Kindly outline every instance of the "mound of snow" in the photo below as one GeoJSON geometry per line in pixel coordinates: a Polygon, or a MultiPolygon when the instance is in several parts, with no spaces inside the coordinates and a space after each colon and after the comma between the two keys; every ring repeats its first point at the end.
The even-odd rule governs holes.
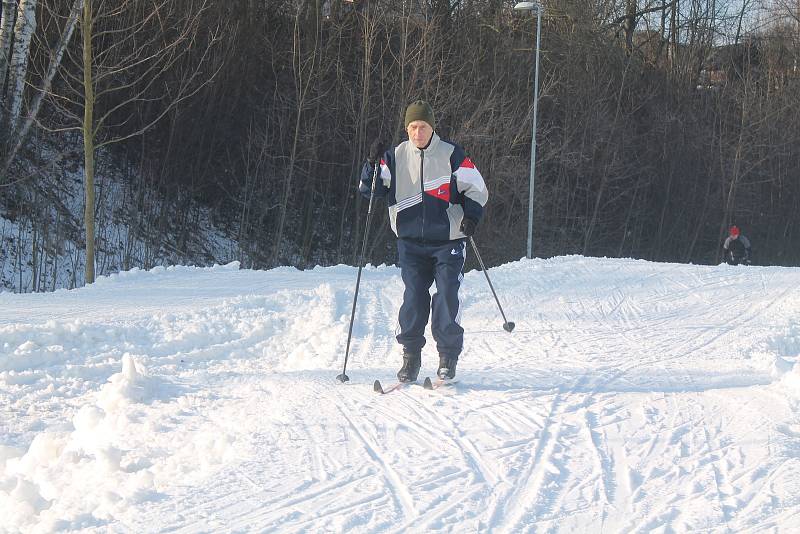
{"type": "Polygon", "coordinates": [[[800,396],[800,362],[798,362],[793,365],[792,369],[783,376],[782,380],[785,386],[796,396],[800,396]]]}
{"type": "Polygon", "coordinates": [[[159,382],[154,378],[147,375],[144,366],[136,361],[132,355],[125,353],[122,359],[122,371],[110,377],[107,384],[103,387],[99,394],[97,405],[107,413],[117,413],[121,407],[131,403],[151,403],[159,389],[159,382]]]}

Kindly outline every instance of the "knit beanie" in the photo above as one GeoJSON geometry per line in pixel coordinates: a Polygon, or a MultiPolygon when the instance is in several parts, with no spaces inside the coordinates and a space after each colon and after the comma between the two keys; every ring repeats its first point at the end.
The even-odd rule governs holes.
{"type": "Polygon", "coordinates": [[[417,120],[421,120],[427,122],[433,129],[435,126],[435,121],[433,111],[430,105],[426,102],[422,100],[418,100],[408,105],[405,115],[405,127],[407,128],[410,123],[417,120]]]}

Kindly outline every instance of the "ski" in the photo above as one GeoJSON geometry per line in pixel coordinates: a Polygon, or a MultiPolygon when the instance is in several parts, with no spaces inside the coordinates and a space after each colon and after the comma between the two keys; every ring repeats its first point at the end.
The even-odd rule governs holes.
{"type": "Polygon", "coordinates": [[[442,385],[443,381],[442,379],[437,377],[436,381],[434,382],[433,383],[430,377],[426,377],[423,384],[423,387],[428,390],[432,390],[436,389],[442,385]]]}
{"type": "Polygon", "coordinates": [[[388,386],[384,388],[379,380],[375,380],[373,386],[373,390],[377,393],[383,394],[387,394],[397,390],[410,383],[411,382],[403,382],[397,381],[388,386]]]}
{"type": "MultiPolygon", "coordinates": [[[[418,382],[404,382],[396,381],[385,386],[378,380],[376,379],[373,384],[373,391],[380,394],[387,394],[401,389],[409,385],[418,384],[418,382]]],[[[428,390],[434,390],[440,387],[455,384],[456,380],[437,378],[433,380],[429,377],[426,377],[423,384],[423,387],[428,390]]]]}
{"type": "Polygon", "coordinates": [[[439,388],[443,386],[451,385],[456,383],[456,379],[448,379],[437,377],[433,381],[430,377],[426,377],[423,383],[423,387],[428,390],[434,390],[439,388]]]}

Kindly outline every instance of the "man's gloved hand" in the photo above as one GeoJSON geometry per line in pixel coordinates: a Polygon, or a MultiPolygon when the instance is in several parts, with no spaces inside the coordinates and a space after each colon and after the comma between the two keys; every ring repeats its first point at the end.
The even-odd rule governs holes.
{"type": "Polygon", "coordinates": [[[476,221],[470,218],[463,218],[460,228],[460,231],[468,237],[473,236],[476,230],[477,225],[476,221]]]}
{"type": "Polygon", "coordinates": [[[368,158],[368,162],[372,165],[379,163],[384,154],[388,149],[388,142],[383,139],[377,139],[372,142],[369,151],[368,158]]]}

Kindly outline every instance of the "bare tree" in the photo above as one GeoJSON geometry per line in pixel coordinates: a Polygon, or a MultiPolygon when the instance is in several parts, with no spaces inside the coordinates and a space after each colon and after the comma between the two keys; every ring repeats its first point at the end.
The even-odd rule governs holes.
{"type": "Polygon", "coordinates": [[[294,84],[294,116],[290,140],[291,146],[283,188],[277,225],[271,258],[271,264],[276,265],[281,251],[284,232],[298,158],[303,146],[301,139],[304,114],[318,96],[318,86],[321,55],[318,49],[321,19],[320,3],[309,2],[307,9],[300,7],[294,19],[292,41],[292,65],[294,84]]]}
{"type": "Polygon", "coordinates": [[[79,16],[83,7],[83,0],[74,0],[59,39],[52,53],[47,71],[43,75],[41,84],[36,93],[21,124],[17,124],[15,128],[9,128],[6,140],[9,144],[10,148],[3,158],[0,158],[0,177],[4,176],[27,138],[32,126],[36,120],[45,96],[50,92],[53,81],[60,67],[64,55],[69,45],[78,22],[79,16]]]}
{"type": "Polygon", "coordinates": [[[3,123],[8,132],[16,129],[17,121],[21,112],[32,39],[36,29],[36,10],[37,0],[20,0],[17,11],[17,16],[14,31],[13,47],[9,64],[8,86],[7,91],[6,112],[3,123]]]}
{"type": "Polygon", "coordinates": [[[94,14],[92,0],[84,0],[83,13],[81,21],[81,25],[83,40],[83,68],[84,106],[83,129],[85,177],[85,209],[84,218],[86,242],[85,279],[87,284],[95,282],[95,217],[94,213],[95,205],[95,182],[94,178],[95,166],[94,160],[95,154],[95,126],[94,117],[95,93],[93,75],[93,51],[92,42],[94,22],[94,14]]]}
{"type": "Polygon", "coordinates": [[[3,96],[5,92],[6,79],[11,50],[14,21],[14,16],[16,4],[15,0],[2,0],[2,10],[0,13],[0,114],[2,111],[3,96]]]}
{"type": "Polygon", "coordinates": [[[85,174],[86,283],[93,283],[95,276],[94,258],[95,252],[94,222],[95,154],[101,147],[140,135],[155,125],[181,103],[195,94],[213,78],[215,72],[204,72],[209,54],[217,39],[214,26],[203,50],[195,50],[202,19],[209,6],[208,0],[126,0],[119,2],[84,0],[80,26],[82,37],[82,55],[78,61],[68,50],[72,68],[65,70],[62,82],[63,91],[50,93],[50,102],[61,112],[66,124],[57,131],[79,130],[83,133],[85,174]],[[194,61],[188,63],[189,52],[196,54],[194,61]],[[148,107],[156,110],[151,114],[145,113],[148,107]],[[74,72],[83,73],[79,79],[74,72]]]}

